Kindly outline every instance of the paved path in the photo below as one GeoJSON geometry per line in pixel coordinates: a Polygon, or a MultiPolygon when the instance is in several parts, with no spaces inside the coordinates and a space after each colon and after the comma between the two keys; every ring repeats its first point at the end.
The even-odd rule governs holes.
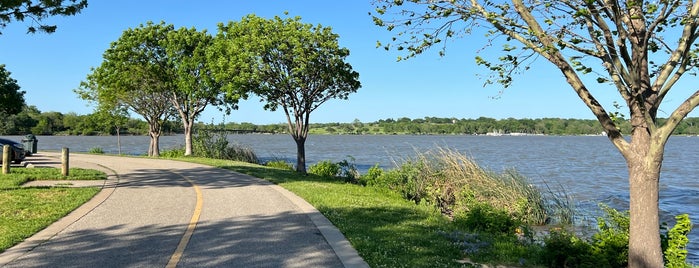
{"type": "MultiPolygon", "coordinates": [[[[97,182],[103,189],[96,197],[69,215],[22,243],[0,254],[0,266],[7,267],[368,267],[337,229],[324,217],[305,201],[280,187],[259,179],[229,171],[196,164],[165,160],[94,155],[70,154],[70,166],[99,169],[111,174],[106,182],[97,182]]],[[[27,159],[33,165],[56,165],[59,161],[59,154],[41,152],[27,159]]]]}

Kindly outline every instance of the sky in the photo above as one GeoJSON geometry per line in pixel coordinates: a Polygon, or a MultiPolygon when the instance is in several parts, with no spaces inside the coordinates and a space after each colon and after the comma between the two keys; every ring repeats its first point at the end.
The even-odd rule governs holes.
{"type": "MultiPolygon", "coordinates": [[[[118,1],[90,0],[86,9],[74,16],[48,18],[43,23],[58,25],[57,31],[52,34],[26,34],[27,27],[32,25],[32,21],[12,22],[0,34],[0,60],[25,92],[26,104],[35,106],[43,112],[91,114],[95,106],[77,97],[74,91],[90,72],[91,68],[101,65],[103,52],[129,28],[134,28],[149,21],[158,22],[163,21],[176,27],[193,27],[216,34],[217,24],[238,21],[248,13],[267,18],[277,16],[300,16],[303,22],[332,28],[339,36],[340,46],[348,48],[351,54],[346,59],[358,73],[362,87],[347,100],[332,100],[322,105],[310,115],[312,123],[349,122],[356,120],[372,122],[382,119],[438,117],[465,119],[482,117],[501,118],[567,118],[594,119],[593,115],[567,84],[559,71],[540,59],[531,71],[517,77],[513,85],[502,93],[499,85],[483,86],[487,69],[475,64],[475,56],[497,57],[498,49],[481,50],[488,40],[482,35],[476,34],[447,43],[446,56],[442,57],[433,49],[415,58],[397,62],[398,53],[375,47],[378,40],[387,41],[395,34],[374,25],[369,12],[374,11],[370,0],[335,1],[319,0],[267,0],[245,1],[213,0],[192,1],[178,0],[122,0],[118,1]]],[[[247,122],[258,124],[284,123],[286,119],[282,111],[265,111],[261,102],[253,97],[241,103],[239,109],[226,116],[215,107],[209,107],[198,120],[206,123],[247,122]]],[[[621,102],[614,89],[600,86],[592,92],[610,110],[614,101],[621,102]]],[[[696,88],[685,87],[674,97],[667,98],[668,113],[696,88]]]]}

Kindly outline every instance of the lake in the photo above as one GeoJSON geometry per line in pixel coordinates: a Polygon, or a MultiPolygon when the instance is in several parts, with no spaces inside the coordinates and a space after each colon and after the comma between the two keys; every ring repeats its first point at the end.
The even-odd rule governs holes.
{"type": "MultiPolygon", "coordinates": [[[[387,169],[419,152],[441,147],[456,150],[470,156],[482,166],[495,171],[514,168],[540,186],[546,184],[555,189],[562,187],[574,198],[577,208],[583,212],[597,211],[597,204],[602,201],[616,208],[626,208],[628,204],[628,183],[626,166],[623,158],[605,136],[441,136],[437,135],[421,136],[399,135],[311,135],[306,142],[307,165],[323,160],[340,161],[353,158],[361,173],[377,163],[387,169]]],[[[671,221],[676,214],[689,213],[695,226],[699,221],[699,154],[699,137],[672,136],[668,142],[662,171],[661,186],[661,207],[663,220],[671,221]]],[[[271,135],[252,134],[248,135],[228,135],[230,142],[251,147],[262,160],[282,159],[295,164],[296,148],[293,139],[287,135],[271,135]]],[[[39,150],[59,150],[64,147],[70,148],[71,152],[85,152],[98,147],[108,153],[118,153],[116,137],[75,136],[37,136],[39,150]]],[[[143,136],[122,136],[121,141],[123,154],[146,155],[150,138],[143,136]]],[[[161,137],[161,151],[181,146],[185,143],[182,135],[161,137]]],[[[690,256],[694,263],[699,263],[699,234],[694,230],[690,235],[690,256]]],[[[591,220],[594,224],[594,218],[588,215],[584,220],[591,220]]],[[[9,137],[19,141],[23,137],[9,137]]]]}

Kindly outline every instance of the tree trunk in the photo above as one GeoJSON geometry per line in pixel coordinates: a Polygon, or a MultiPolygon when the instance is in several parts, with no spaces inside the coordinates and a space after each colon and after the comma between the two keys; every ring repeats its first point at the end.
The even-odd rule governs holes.
{"type": "Polygon", "coordinates": [[[631,143],[630,152],[626,157],[629,174],[629,180],[630,202],[629,206],[630,218],[629,249],[629,267],[663,267],[664,263],[660,240],[659,201],[659,182],[664,150],[652,150],[651,136],[647,133],[634,133],[631,143]]]}
{"type": "Polygon", "coordinates": [[[149,156],[154,157],[159,157],[159,139],[160,133],[151,132],[150,135],[151,139],[149,152],[149,156]]]}
{"type": "Polygon", "coordinates": [[[184,128],[185,142],[185,151],[184,155],[186,156],[190,156],[193,154],[192,135],[192,125],[191,121],[183,124],[184,128]]]}
{"type": "Polygon", "coordinates": [[[305,153],[305,144],[306,138],[304,137],[294,137],[297,147],[297,164],[296,171],[299,173],[303,174],[307,174],[306,168],[305,153]]]}

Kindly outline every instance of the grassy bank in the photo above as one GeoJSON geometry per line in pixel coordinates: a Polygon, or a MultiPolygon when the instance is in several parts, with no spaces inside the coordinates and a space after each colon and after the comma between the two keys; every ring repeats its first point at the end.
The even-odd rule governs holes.
{"type": "Polygon", "coordinates": [[[46,227],[69,213],[92,198],[101,189],[95,188],[20,188],[21,183],[31,180],[73,180],[106,179],[106,174],[100,171],[81,169],[71,169],[68,177],[62,177],[60,169],[50,168],[35,168],[31,169],[21,168],[13,168],[10,174],[0,174],[0,253],[20,242],[46,227]]]}

